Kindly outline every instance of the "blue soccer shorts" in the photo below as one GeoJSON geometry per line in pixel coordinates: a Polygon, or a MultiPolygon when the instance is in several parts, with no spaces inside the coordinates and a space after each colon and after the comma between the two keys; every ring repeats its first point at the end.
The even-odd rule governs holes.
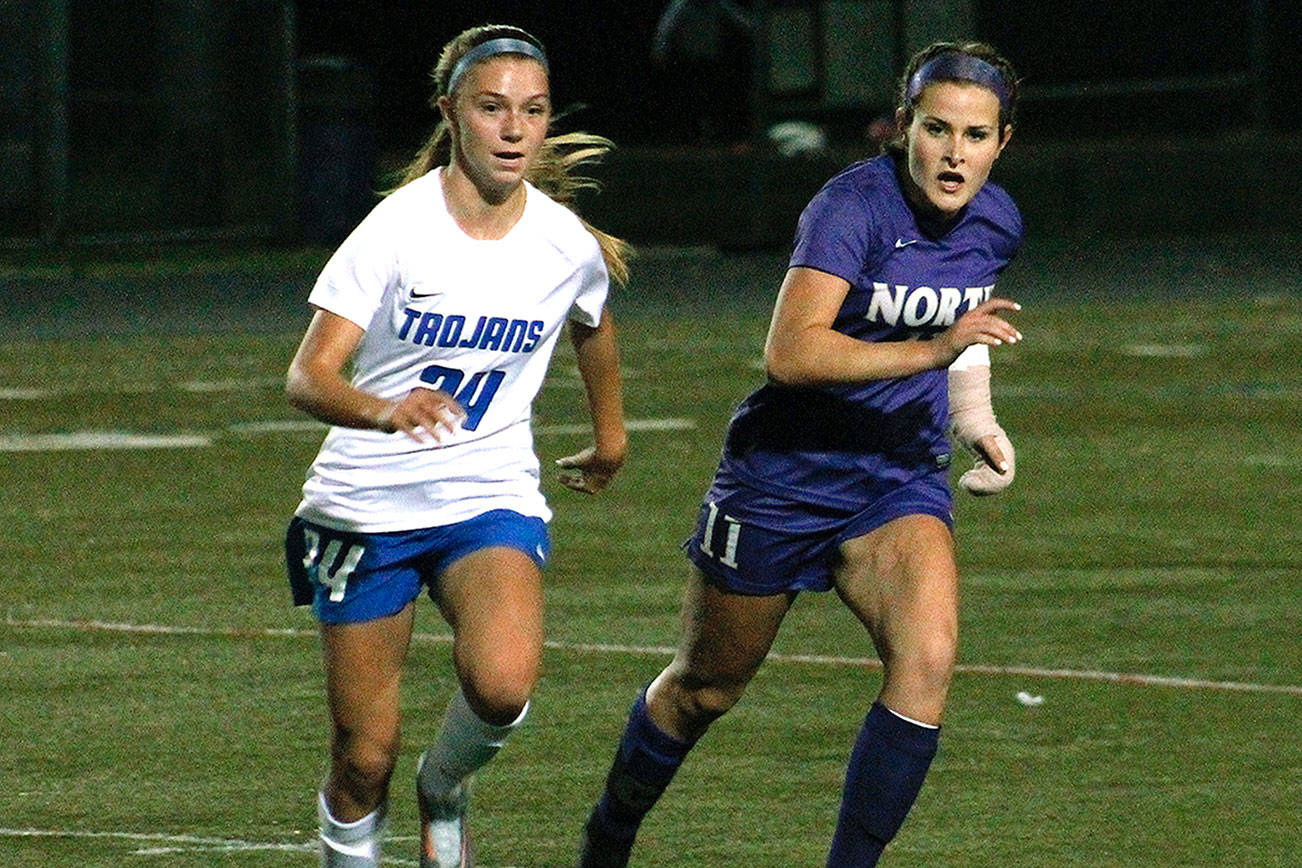
{"type": "Polygon", "coordinates": [[[551,547],[546,523],[542,519],[508,510],[493,510],[456,524],[409,531],[378,533],[362,533],[337,530],[295,517],[287,529],[285,545],[287,571],[295,606],[311,603],[319,621],[332,624],[361,622],[395,614],[419,596],[423,586],[434,599],[439,575],[455,560],[484,548],[502,546],[521,550],[543,569],[551,547]]]}
{"type": "Polygon", "coordinates": [[[738,594],[767,595],[803,591],[826,591],[832,588],[841,544],[907,515],[932,515],[953,528],[952,497],[945,469],[937,469],[888,487],[866,507],[858,511],[807,503],[757,490],[723,473],[716,477],[702,505],[694,534],[682,544],[685,553],[711,583],[738,594]]]}

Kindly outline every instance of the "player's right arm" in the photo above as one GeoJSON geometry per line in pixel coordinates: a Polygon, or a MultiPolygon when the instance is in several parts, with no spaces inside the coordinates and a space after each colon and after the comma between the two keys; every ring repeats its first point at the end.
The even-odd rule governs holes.
{"type": "Polygon", "coordinates": [[[789,269],[779,293],[765,346],[765,369],[771,380],[787,385],[804,386],[847,384],[912,375],[926,370],[949,366],[965,347],[977,343],[992,345],[1017,342],[1021,334],[997,313],[1019,307],[1008,299],[991,299],[965,313],[950,328],[929,341],[866,342],[837,331],[832,326],[850,287],[845,279],[817,269],[797,266],[789,269]]]}
{"type": "Polygon", "coordinates": [[[401,431],[418,441],[437,440],[444,431],[454,431],[465,412],[448,393],[417,387],[399,400],[385,399],[356,388],[343,376],[345,366],[356,350],[365,332],[362,328],[345,318],[318,307],[289,368],[286,379],[286,394],[291,405],[326,423],[345,427],[378,430],[390,433],[401,431]]]}

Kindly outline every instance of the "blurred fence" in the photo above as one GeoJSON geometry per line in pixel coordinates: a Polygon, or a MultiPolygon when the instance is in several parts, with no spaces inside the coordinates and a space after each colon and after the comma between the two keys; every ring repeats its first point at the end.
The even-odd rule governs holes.
{"type": "MultiPolygon", "coordinates": [[[[1086,119],[1108,106],[1132,128],[1147,121],[1124,110],[1138,97],[1160,102],[1172,114],[1188,115],[1190,106],[1176,104],[1186,97],[1217,112],[1207,127],[1214,129],[1224,124],[1223,108],[1236,107],[1233,123],[1266,128],[1272,82],[1272,23],[1286,24],[1287,16],[1270,0],[1191,4],[1181,0],[1117,0],[1101,5],[1088,0],[1061,0],[1050,5],[1039,0],[756,0],[748,6],[755,21],[758,101],[767,116],[833,117],[839,110],[892,109],[900,70],[914,51],[935,40],[974,37],[991,41],[1016,62],[1025,80],[1023,102],[1052,114],[1058,106],[1086,119]]],[[[1297,34],[1274,41],[1275,67],[1292,66],[1297,44],[1297,34]]]]}
{"type": "MultiPolygon", "coordinates": [[[[1278,167],[1302,160],[1302,138],[1271,129],[1288,114],[1270,108],[1294,63],[1297,36],[1271,30],[1271,23],[1289,20],[1278,3],[1254,0],[1187,8],[1183,0],[1116,0],[1106,4],[1069,0],[1048,4],[1038,0],[766,0],[745,6],[752,22],[754,139],[747,149],[617,150],[600,173],[606,192],[585,202],[585,213],[604,228],[648,244],[712,243],[731,248],[775,247],[789,243],[799,212],[827,177],[851,160],[874,154],[894,107],[899,71],[914,51],[937,39],[973,33],[994,43],[1015,61],[1024,80],[1017,136],[992,176],[1017,198],[1030,232],[1049,234],[1210,234],[1297,231],[1270,206],[1282,188],[1278,167]],[[773,123],[800,120],[812,129],[843,127],[840,143],[825,147],[811,134],[789,155],[766,145],[773,123]]],[[[710,44],[710,29],[697,22],[697,33],[680,36],[684,54],[710,44]]],[[[737,60],[737,43],[715,50],[715,65],[737,60]]]]}
{"type": "Polygon", "coordinates": [[[240,234],[278,235],[292,232],[295,200],[294,21],[292,0],[125,0],[108,4],[81,0],[3,0],[0,18],[0,222],[0,237],[55,242],[75,237],[200,237],[240,234]]]}
{"type": "MultiPolygon", "coordinates": [[[[1020,137],[1006,177],[1028,211],[1057,230],[1117,226],[1120,214],[1135,228],[1188,226],[1213,202],[1218,226],[1255,226],[1273,180],[1261,167],[1295,157],[1300,146],[1226,135],[1262,133],[1289,111],[1270,110],[1282,71],[1294,70],[1295,36],[1280,35],[1281,2],[1240,0],[1208,14],[1180,16],[1178,0],[1060,0],[760,0],[654,3],[657,12],[680,10],[680,33],[657,33],[657,45],[629,45],[620,64],[650,64],[655,50],[687,69],[683,107],[707,114],[741,101],[749,150],[641,149],[625,138],[606,172],[609,193],[591,206],[598,217],[640,243],[784,244],[799,206],[845,155],[872,150],[861,134],[868,121],[891,110],[898,71],[911,52],[934,39],[976,33],[1012,55],[1027,78],[1022,130],[1075,143],[1070,147],[1020,137]],[[854,131],[858,139],[813,156],[784,157],[765,145],[771,124],[791,118],[854,131]],[[1169,155],[1192,153],[1200,170],[1171,174],[1169,155]],[[1154,141],[1118,143],[1106,137],[1140,132],[1154,141]]],[[[391,102],[362,65],[337,56],[304,56],[296,36],[301,16],[331,14],[329,5],[276,0],[0,0],[0,245],[57,244],[75,240],[242,237],[340,239],[373,202],[378,159],[376,102],[391,102]]],[[[399,0],[366,0],[377,21],[399,0]]],[[[441,3],[423,12],[437,33],[441,3]]],[[[561,15],[561,3],[539,3],[540,14],[561,15]]]]}

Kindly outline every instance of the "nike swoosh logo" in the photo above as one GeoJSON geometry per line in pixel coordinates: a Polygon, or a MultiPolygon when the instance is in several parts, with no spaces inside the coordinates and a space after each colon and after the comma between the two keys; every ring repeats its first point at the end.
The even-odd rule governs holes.
{"type": "Polygon", "coordinates": [[[918,243],[918,239],[907,240],[907,241],[899,237],[895,243],[895,249],[903,248],[912,244],[918,243]]]}
{"type": "Polygon", "coordinates": [[[412,299],[435,296],[443,293],[437,290],[432,291],[420,292],[413,290],[410,295],[412,299]]]}

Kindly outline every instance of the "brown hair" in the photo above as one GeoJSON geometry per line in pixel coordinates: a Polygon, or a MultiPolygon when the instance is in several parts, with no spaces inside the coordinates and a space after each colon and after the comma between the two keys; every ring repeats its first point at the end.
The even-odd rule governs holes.
{"type": "Polygon", "coordinates": [[[1013,122],[1019,94],[1019,80],[1013,65],[994,48],[986,43],[941,41],[930,44],[912,57],[899,81],[898,107],[904,111],[905,121],[893,137],[882,144],[882,151],[897,156],[902,156],[906,150],[906,135],[908,126],[912,121],[916,98],[910,99],[908,94],[910,82],[915,73],[927,62],[938,56],[949,53],[965,54],[983,61],[996,69],[1007,85],[1007,100],[1002,100],[999,115],[1000,139],[1013,122]]]}
{"type": "MultiPolygon", "coordinates": [[[[572,172],[577,166],[598,160],[615,146],[609,139],[588,133],[577,132],[547,136],[526,176],[527,180],[551,198],[573,210],[577,194],[584,189],[599,189],[599,183],[592,179],[572,172]]],[[[434,84],[430,105],[437,109],[439,98],[450,94],[449,85],[452,72],[458,61],[473,48],[492,39],[511,38],[526,41],[542,50],[541,42],[525,31],[508,25],[483,25],[465,30],[445,45],[431,74],[434,84]]],[[[399,175],[398,183],[388,193],[418,179],[437,167],[449,164],[452,156],[453,134],[451,125],[441,117],[434,131],[399,175]]],[[[580,216],[582,224],[597,239],[610,276],[621,284],[627,284],[632,250],[628,242],[595,228],[580,216]]]]}

